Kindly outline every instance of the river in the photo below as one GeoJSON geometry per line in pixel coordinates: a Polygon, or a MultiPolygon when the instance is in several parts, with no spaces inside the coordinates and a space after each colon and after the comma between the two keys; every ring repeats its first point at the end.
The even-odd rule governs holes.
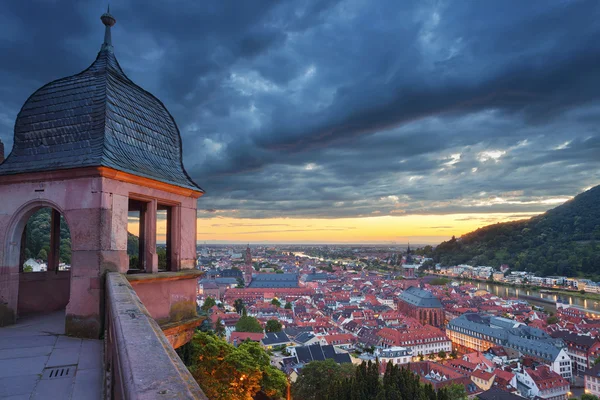
{"type": "MultiPolygon", "coordinates": [[[[522,298],[523,295],[533,297],[535,297],[555,302],[559,295],[555,294],[541,293],[540,291],[536,291],[513,287],[499,285],[485,282],[467,281],[461,281],[464,283],[473,284],[479,289],[483,289],[500,297],[505,298],[514,297],[523,299],[537,305],[542,306],[548,310],[555,311],[555,306],[544,302],[537,302],[529,298],[522,298]]],[[[600,313],[600,302],[593,300],[585,299],[561,294],[560,297],[566,302],[578,308],[591,312],[600,313]]]]}

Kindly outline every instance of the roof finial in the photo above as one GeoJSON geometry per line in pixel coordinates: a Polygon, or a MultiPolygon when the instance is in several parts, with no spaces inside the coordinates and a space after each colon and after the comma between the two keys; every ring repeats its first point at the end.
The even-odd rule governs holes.
{"type": "Polygon", "coordinates": [[[110,7],[108,4],[107,12],[103,14],[100,18],[102,22],[105,26],[105,31],[104,42],[102,46],[102,49],[108,48],[112,48],[111,31],[111,27],[116,24],[116,20],[110,13],[110,7]]]}

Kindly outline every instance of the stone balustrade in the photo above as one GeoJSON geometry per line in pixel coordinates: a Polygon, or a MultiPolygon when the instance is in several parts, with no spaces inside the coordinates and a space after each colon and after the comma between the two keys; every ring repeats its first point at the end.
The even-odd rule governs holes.
{"type": "Polygon", "coordinates": [[[148,311],[125,276],[119,273],[111,272],[106,275],[106,307],[105,340],[106,346],[105,357],[107,398],[116,399],[208,399],[178,356],[158,324],[148,311]]]}

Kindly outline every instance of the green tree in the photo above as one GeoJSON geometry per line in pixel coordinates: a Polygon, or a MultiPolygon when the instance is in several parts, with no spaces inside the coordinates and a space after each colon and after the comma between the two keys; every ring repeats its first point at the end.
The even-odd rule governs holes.
{"type": "Polygon", "coordinates": [[[166,248],[162,247],[157,247],[156,254],[157,252],[158,262],[158,269],[161,270],[166,270],[168,266],[167,265],[167,257],[166,248]]]}
{"type": "Polygon", "coordinates": [[[277,298],[273,298],[271,302],[272,305],[274,305],[279,308],[280,306],[281,308],[281,303],[277,298]]]}
{"type": "Polygon", "coordinates": [[[48,259],[47,252],[45,248],[43,248],[38,252],[37,257],[37,258],[43,261],[47,261],[48,259]]]}
{"type": "Polygon", "coordinates": [[[233,305],[237,313],[241,315],[242,311],[245,307],[242,299],[237,299],[234,301],[234,305],[233,305]]]}
{"type": "Polygon", "coordinates": [[[582,393],[580,400],[598,400],[600,399],[596,396],[588,393],[584,393],[583,395],[582,393]]]}
{"type": "Polygon", "coordinates": [[[266,332],[280,332],[282,329],[282,324],[277,320],[272,319],[268,321],[267,321],[265,329],[266,332]]]}
{"type": "Polygon", "coordinates": [[[139,257],[136,255],[132,255],[130,256],[129,257],[129,269],[135,269],[139,268],[139,257]]]}
{"type": "Polygon", "coordinates": [[[211,297],[207,297],[204,302],[201,308],[203,310],[207,312],[209,309],[216,305],[216,300],[211,297]]]}
{"type": "Polygon", "coordinates": [[[458,357],[457,351],[454,348],[450,354],[450,358],[455,359],[458,357]]]}
{"type": "Polygon", "coordinates": [[[550,324],[555,324],[559,322],[559,318],[558,317],[553,315],[553,316],[548,317],[546,321],[547,324],[552,325],[550,324]]]}
{"type": "Polygon", "coordinates": [[[31,265],[25,264],[23,268],[23,272],[33,272],[33,267],[31,265]]]}
{"type": "Polygon", "coordinates": [[[292,304],[290,302],[286,302],[285,307],[283,308],[291,310],[292,308],[292,304]]]}
{"type": "Polygon", "coordinates": [[[330,384],[338,382],[351,377],[354,373],[354,367],[341,366],[331,359],[323,361],[314,361],[307,364],[303,367],[301,372],[296,381],[292,386],[292,394],[294,399],[305,400],[320,400],[329,398],[328,393],[330,390],[330,384]]]}
{"type": "Polygon", "coordinates": [[[215,324],[214,331],[216,335],[220,337],[224,337],[226,333],[225,326],[221,318],[220,317],[216,320],[215,324]]]}
{"type": "Polygon", "coordinates": [[[445,388],[448,393],[449,397],[449,399],[456,400],[467,400],[467,395],[464,386],[459,384],[453,384],[451,385],[450,385],[445,388]]]}
{"type": "Polygon", "coordinates": [[[443,360],[447,358],[447,353],[444,351],[442,350],[438,352],[438,357],[443,360]]]}
{"type": "Polygon", "coordinates": [[[243,279],[238,277],[237,279],[237,283],[236,288],[245,288],[245,284],[243,279]]]}
{"type": "Polygon", "coordinates": [[[249,332],[260,333],[264,331],[258,320],[254,317],[245,315],[240,318],[236,324],[235,329],[239,332],[249,332]]]}
{"type": "Polygon", "coordinates": [[[176,350],[208,398],[215,400],[245,400],[252,399],[260,390],[268,396],[276,398],[283,397],[286,391],[287,381],[285,374],[270,365],[269,357],[257,342],[246,341],[235,347],[213,335],[197,331],[190,343],[176,350]]]}

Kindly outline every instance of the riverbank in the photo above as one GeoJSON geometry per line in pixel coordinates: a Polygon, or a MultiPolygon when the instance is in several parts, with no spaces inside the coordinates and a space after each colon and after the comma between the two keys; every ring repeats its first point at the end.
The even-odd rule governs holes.
{"type": "Polygon", "coordinates": [[[439,277],[443,277],[448,279],[452,279],[460,281],[464,281],[481,283],[485,283],[518,289],[522,289],[540,292],[538,291],[544,290],[549,292],[558,296],[569,296],[586,300],[596,301],[600,301],[600,294],[588,293],[583,294],[578,291],[574,291],[529,285],[525,284],[514,284],[502,282],[477,279],[460,277],[450,277],[446,275],[432,273],[430,274],[439,277]]]}

